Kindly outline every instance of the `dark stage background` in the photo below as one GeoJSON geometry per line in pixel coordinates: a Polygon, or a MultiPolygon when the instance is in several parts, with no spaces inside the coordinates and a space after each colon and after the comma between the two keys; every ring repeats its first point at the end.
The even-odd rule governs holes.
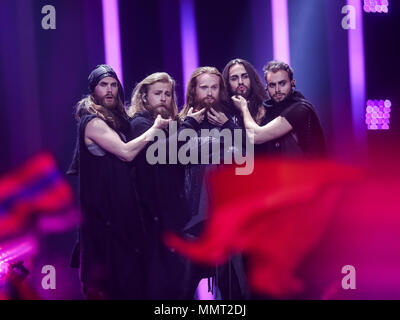
{"type": "MultiPolygon", "coordinates": [[[[76,125],[73,115],[73,107],[87,91],[87,76],[96,65],[105,62],[101,0],[68,1],[64,0],[0,0],[0,134],[1,140],[0,175],[17,167],[30,157],[43,150],[48,150],[54,155],[61,171],[65,171],[71,159],[75,141],[76,125]],[[44,30],[41,25],[42,7],[49,4],[56,8],[56,30],[44,30]]],[[[376,158],[386,161],[381,155],[396,153],[400,127],[398,77],[400,70],[398,61],[400,54],[398,43],[400,1],[390,1],[389,14],[363,14],[366,82],[366,99],[388,99],[392,102],[390,130],[366,130],[366,152],[359,151],[353,135],[348,60],[348,31],[343,29],[341,8],[347,3],[343,0],[288,0],[289,33],[291,64],[294,69],[297,88],[316,106],[326,133],[330,154],[334,159],[358,165],[376,158]]],[[[126,100],[130,99],[133,86],[146,76],[157,71],[166,71],[176,79],[179,106],[183,106],[183,74],[181,44],[180,0],[119,0],[119,6],[123,76],[126,100]]],[[[229,1],[202,0],[194,2],[199,64],[215,66],[221,71],[230,59],[238,57],[250,60],[261,74],[263,65],[273,58],[273,41],[271,19],[271,4],[269,0],[229,1]]],[[[68,268],[69,256],[76,239],[76,231],[45,237],[31,276],[40,293],[46,299],[82,299],[77,270],[68,268]],[[55,265],[58,271],[58,290],[42,290],[40,267],[45,264],[55,265]]],[[[77,180],[66,177],[75,190],[77,180]]]]}

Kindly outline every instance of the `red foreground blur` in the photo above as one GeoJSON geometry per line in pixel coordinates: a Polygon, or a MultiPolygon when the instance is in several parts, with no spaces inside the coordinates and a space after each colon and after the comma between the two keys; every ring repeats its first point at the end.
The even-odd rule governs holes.
{"type": "Polygon", "coordinates": [[[213,196],[210,213],[203,235],[194,242],[188,242],[172,234],[166,234],[165,241],[171,247],[197,261],[210,264],[222,264],[233,253],[242,252],[246,258],[249,282],[253,293],[274,298],[327,299],[400,299],[400,201],[400,185],[399,172],[371,171],[354,168],[327,161],[305,161],[256,159],[254,173],[248,176],[236,176],[233,167],[228,167],[210,178],[211,192],[213,196]],[[355,266],[356,290],[342,288],[342,268],[347,265],[355,266]]]}

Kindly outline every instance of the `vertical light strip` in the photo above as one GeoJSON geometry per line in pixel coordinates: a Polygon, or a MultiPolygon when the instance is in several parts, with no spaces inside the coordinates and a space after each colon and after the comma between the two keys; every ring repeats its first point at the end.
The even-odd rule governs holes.
{"type": "Polygon", "coordinates": [[[271,0],[272,25],[273,33],[273,45],[274,59],[284,61],[290,65],[290,53],[289,30],[287,0],[271,0]]]}
{"type": "Polygon", "coordinates": [[[353,131],[356,145],[363,154],[366,144],[365,110],[366,89],[365,78],[364,40],[363,39],[363,23],[362,18],[363,10],[361,0],[347,0],[347,4],[353,6],[355,10],[356,28],[354,29],[348,29],[348,45],[349,67],[350,92],[351,96],[353,131]]]}
{"type": "Polygon", "coordinates": [[[123,81],[122,64],[121,54],[120,35],[119,13],[118,0],[102,0],[103,22],[104,45],[105,55],[106,64],[108,64],[114,69],[118,76],[122,84],[123,81]]]}
{"type": "Polygon", "coordinates": [[[181,0],[180,3],[181,37],[182,59],[183,81],[183,96],[185,97],[186,86],[189,80],[192,73],[198,66],[198,57],[197,36],[195,15],[194,2],[193,0],[181,0]]]}

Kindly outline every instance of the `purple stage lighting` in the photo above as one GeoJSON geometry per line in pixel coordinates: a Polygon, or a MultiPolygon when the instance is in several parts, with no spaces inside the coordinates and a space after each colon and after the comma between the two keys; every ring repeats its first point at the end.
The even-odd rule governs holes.
{"type": "Polygon", "coordinates": [[[370,12],[375,13],[388,13],[389,0],[364,0],[364,3],[363,8],[365,12],[370,13],[370,12]]]}
{"type": "Polygon", "coordinates": [[[391,100],[367,100],[366,107],[366,113],[365,122],[369,130],[388,130],[390,122],[391,100]]]}
{"type": "MultiPolygon", "coordinates": [[[[195,14],[194,4],[194,0],[180,0],[180,7],[181,39],[182,61],[183,79],[183,83],[187,84],[193,71],[198,67],[198,53],[197,38],[195,14]]],[[[208,292],[208,285],[206,279],[202,279],[197,289],[197,300],[213,300],[215,297],[208,292]]],[[[183,95],[185,98],[186,92],[186,87],[183,85],[183,95]]]]}
{"type": "Polygon", "coordinates": [[[273,35],[273,41],[274,59],[283,61],[290,64],[290,53],[289,30],[288,13],[287,4],[287,0],[271,0],[272,23],[273,35]]]}
{"type": "MultiPolygon", "coordinates": [[[[184,84],[188,83],[192,72],[198,67],[198,54],[197,41],[196,22],[195,17],[194,4],[193,0],[180,0],[181,20],[181,38],[183,79],[184,84]]],[[[184,96],[185,98],[185,90],[187,89],[183,86],[184,96]]]]}
{"type": "Polygon", "coordinates": [[[10,265],[18,261],[24,260],[30,255],[36,253],[38,244],[34,237],[29,235],[22,238],[17,239],[4,243],[0,244],[0,284],[5,277],[8,271],[10,265]]]}
{"type": "Polygon", "coordinates": [[[121,55],[120,34],[119,13],[118,0],[102,0],[103,22],[104,46],[106,64],[110,65],[115,71],[120,79],[121,83],[123,83],[122,62],[121,55]]]}
{"type": "Polygon", "coordinates": [[[348,46],[349,68],[349,77],[351,98],[352,118],[354,138],[354,141],[357,146],[357,151],[361,159],[365,155],[367,147],[365,125],[363,120],[365,111],[366,90],[365,77],[364,41],[362,11],[362,4],[361,0],[347,0],[347,4],[353,6],[356,12],[356,25],[355,29],[348,29],[348,46]]]}

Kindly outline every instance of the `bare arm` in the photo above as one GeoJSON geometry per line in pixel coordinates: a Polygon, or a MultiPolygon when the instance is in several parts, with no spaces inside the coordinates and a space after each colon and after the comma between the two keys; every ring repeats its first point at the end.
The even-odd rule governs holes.
{"type": "Polygon", "coordinates": [[[294,128],[290,124],[284,117],[279,116],[267,124],[261,127],[257,125],[259,127],[255,130],[254,137],[254,143],[257,144],[263,143],[272,140],[276,139],[290,132],[294,128]]]}
{"type": "Polygon", "coordinates": [[[279,116],[267,124],[261,127],[255,122],[250,113],[247,106],[247,101],[243,97],[239,96],[235,97],[235,95],[232,99],[236,107],[242,112],[245,128],[249,130],[253,130],[254,134],[254,144],[260,144],[278,138],[290,132],[293,128],[287,120],[283,117],[279,116]]]}
{"type": "Polygon", "coordinates": [[[91,119],[87,125],[85,131],[85,143],[88,144],[94,142],[107,151],[113,154],[124,161],[132,161],[141,150],[146,146],[148,142],[152,141],[157,130],[166,127],[169,121],[158,117],[151,128],[138,137],[126,143],[121,140],[117,133],[113,130],[102,120],[98,118],[91,119]]]}

